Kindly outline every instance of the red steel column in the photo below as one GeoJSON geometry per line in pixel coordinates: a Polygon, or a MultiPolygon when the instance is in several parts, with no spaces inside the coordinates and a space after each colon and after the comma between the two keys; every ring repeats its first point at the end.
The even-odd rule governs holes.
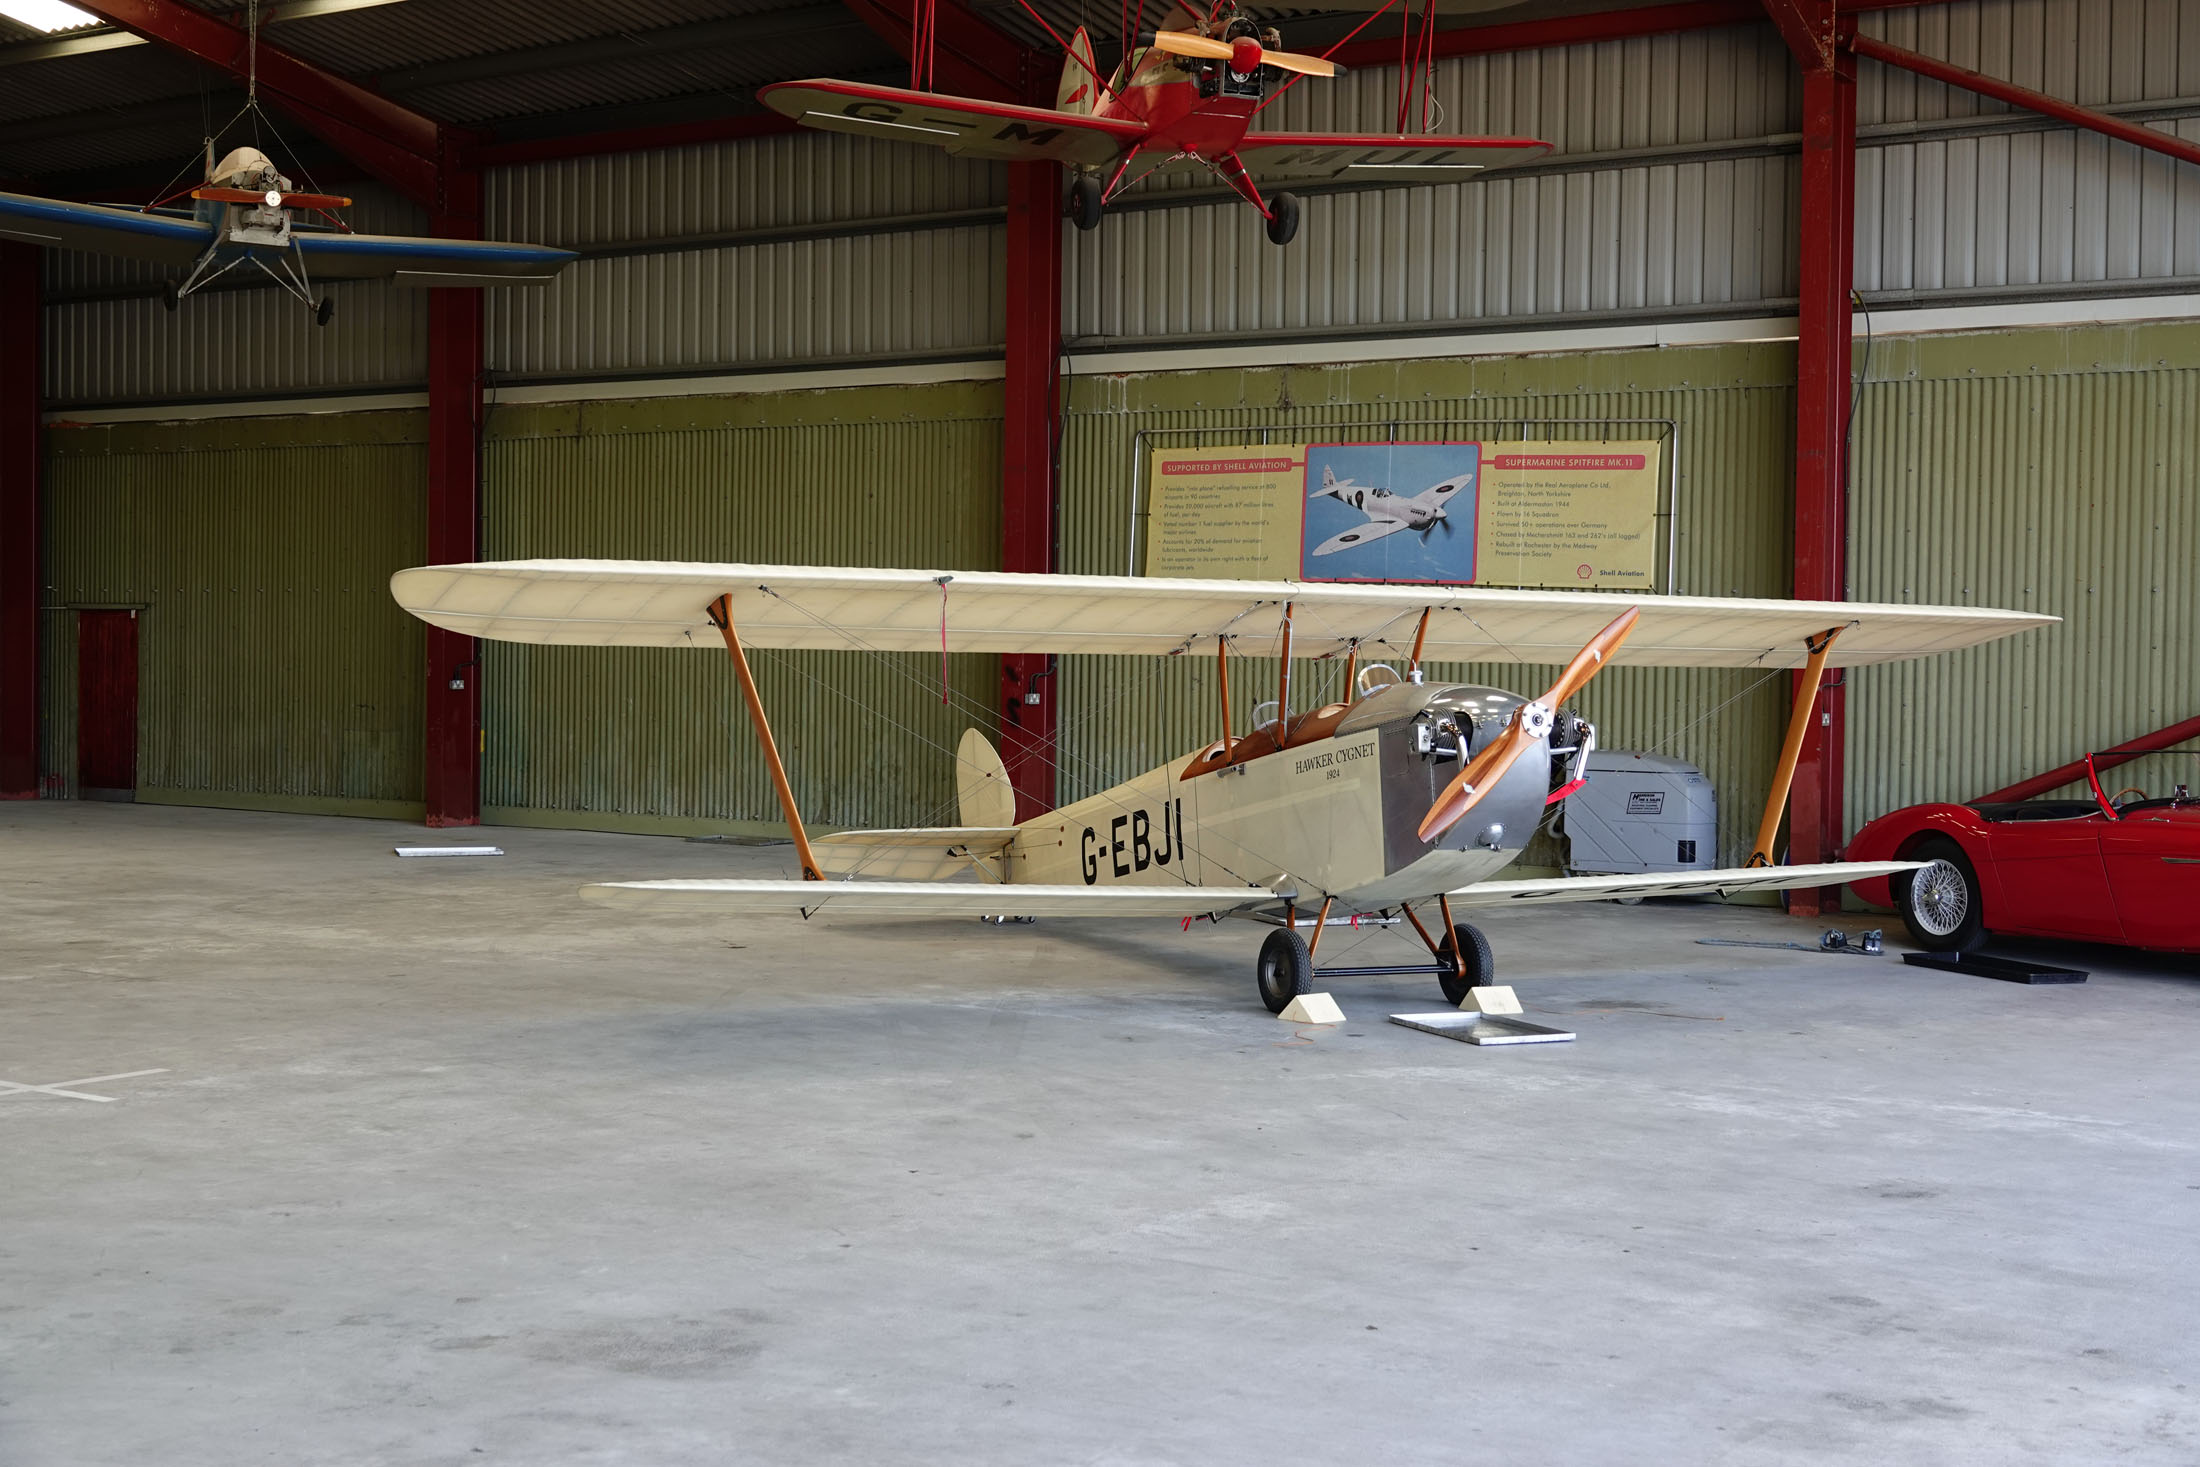
{"type": "Polygon", "coordinates": [[[39,735],[38,674],[40,569],[41,374],[43,364],[40,292],[43,252],[31,245],[0,242],[0,799],[32,799],[38,794],[39,735]]]}
{"type": "MultiPolygon", "coordinates": [[[[429,462],[425,556],[430,565],[480,560],[480,433],[484,352],[483,300],[480,289],[437,288],[429,291],[429,462]]],[[[428,826],[459,826],[480,823],[481,670],[476,639],[432,627],[426,630],[424,799],[428,826]]],[[[434,234],[445,237],[480,238],[480,174],[444,167],[442,207],[434,218],[434,234]]]]}
{"type": "MultiPolygon", "coordinates": [[[[1003,571],[1048,572],[1055,570],[1055,476],[1061,324],[1063,225],[1059,168],[1051,163],[1010,165],[1005,284],[1007,327],[1003,454],[1003,571]]],[[[1045,656],[1013,655],[1002,657],[1002,753],[1015,794],[1019,821],[1053,808],[1056,802],[1057,684],[1045,656]]]]}
{"type": "MultiPolygon", "coordinates": [[[[1793,593],[1801,599],[1846,600],[1847,433],[1851,398],[1851,350],[1855,191],[1856,94],[1853,56],[1834,48],[1825,66],[1804,65],[1800,288],[1793,593]]],[[[1836,672],[1803,746],[1792,793],[1788,847],[1791,864],[1829,861],[1841,843],[1845,735],[1843,677],[1836,672]]],[[[1790,910],[1811,915],[1840,904],[1838,889],[1791,893],[1790,910]]]]}

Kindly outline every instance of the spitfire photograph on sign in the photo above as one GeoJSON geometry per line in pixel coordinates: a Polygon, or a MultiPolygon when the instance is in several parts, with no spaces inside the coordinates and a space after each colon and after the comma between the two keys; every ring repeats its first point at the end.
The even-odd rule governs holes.
{"type": "Polygon", "coordinates": [[[1300,577],[1305,581],[1467,584],[1475,581],[1481,444],[1459,443],[1322,444],[1308,445],[1300,577]]]}

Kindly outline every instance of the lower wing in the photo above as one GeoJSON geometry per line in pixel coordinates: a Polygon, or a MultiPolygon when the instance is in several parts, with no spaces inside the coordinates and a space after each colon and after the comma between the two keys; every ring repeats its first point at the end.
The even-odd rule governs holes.
{"type": "Polygon", "coordinates": [[[1055,917],[1198,916],[1278,903],[1273,890],[1249,887],[1083,886],[910,881],[704,880],[650,881],[593,885],[582,888],[583,899],[604,905],[652,909],[686,908],[727,913],[775,913],[807,916],[827,911],[861,915],[938,916],[1006,915],[1055,917]]]}
{"type": "Polygon", "coordinates": [[[767,106],[810,127],[887,139],[931,144],[965,156],[1015,161],[1052,161],[1089,166],[1112,163],[1146,136],[1145,126],[1125,120],[832,80],[803,80],[767,85],[757,95],[767,106]]]}
{"type": "Polygon", "coordinates": [[[298,233],[293,236],[314,279],[390,279],[402,287],[543,285],[578,257],[574,252],[537,245],[493,241],[369,235],[338,232],[298,233]]]}
{"type": "Polygon", "coordinates": [[[1617,898],[1731,893],[1748,890],[1792,889],[1834,886],[1921,869],[1922,862],[1897,861],[1889,862],[1840,862],[1809,865],[1732,868],[1708,871],[1488,881],[1448,893],[1451,905],[1485,907],[1512,904],[1540,904],[1602,900],[1617,898]]]}
{"type": "Polygon", "coordinates": [[[1421,135],[1355,135],[1304,133],[1256,133],[1248,135],[1236,150],[1241,163],[1259,182],[1334,179],[1350,182],[1389,183],[1457,182],[1471,180],[1490,170],[1532,161],[1551,151],[1552,144],[1535,139],[1421,135]]]}
{"type": "Polygon", "coordinates": [[[1373,518],[1366,524],[1331,537],[1313,550],[1313,556],[1326,555],[1358,545],[1368,543],[1407,528],[1407,521],[1400,519],[1383,517],[1373,518]]]}
{"type": "Polygon", "coordinates": [[[202,254],[214,235],[209,224],[112,206],[85,204],[0,192],[0,239],[146,260],[173,265],[190,265],[202,254]]]}

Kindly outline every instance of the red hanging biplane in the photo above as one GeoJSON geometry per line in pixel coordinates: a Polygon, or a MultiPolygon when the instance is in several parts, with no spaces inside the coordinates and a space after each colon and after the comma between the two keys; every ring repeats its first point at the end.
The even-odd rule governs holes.
{"type": "Polygon", "coordinates": [[[1081,230],[1094,229],[1105,206],[1151,173],[1174,166],[1206,169],[1261,211],[1270,241],[1288,244],[1299,228],[1299,199],[1287,191],[1264,197],[1255,180],[1340,180],[1396,183],[1457,182],[1550,152],[1551,144],[1533,139],[1410,134],[1251,132],[1255,117],[1288,86],[1269,88],[1278,73],[1332,77],[1343,70],[1326,58],[1285,52],[1277,33],[1239,11],[1234,0],[1218,0],[1203,14],[1176,7],[1158,31],[1138,36],[1112,77],[1102,77],[1084,29],[1072,36],[1054,109],[833,80],[796,80],[761,88],[760,101],[806,126],[943,147],[962,156],[1008,161],[1055,161],[1075,169],[1065,211],[1081,230]]]}

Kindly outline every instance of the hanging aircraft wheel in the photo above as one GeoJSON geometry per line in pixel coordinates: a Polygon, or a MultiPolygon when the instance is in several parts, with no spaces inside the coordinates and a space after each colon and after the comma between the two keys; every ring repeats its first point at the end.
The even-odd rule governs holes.
{"type": "Polygon", "coordinates": [[[1297,997],[1312,990],[1314,977],[1312,960],[1306,942],[1291,928],[1279,928],[1269,934],[1262,947],[1256,969],[1258,988],[1263,1002],[1271,1014],[1280,1014],[1297,997]]]}
{"type": "Polygon", "coordinates": [[[1289,244],[1297,233],[1300,217],[1300,202],[1296,194],[1281,191],[1269,200],[1270,213],[1266,223],[1267,238],[1278,246],[1289,244]]]}
{"type": "Polygon", "coordinates": [[[180,302],[180,295],[176,284],[172,281],[162,283],[162,302],[165,309],[172,313],[178,309],[180,302]]]}
{"type": "Polygon", "coordinates": [[[1494,979],[1494,957],[1488,941],[1477,928],[1464,923],[1455,925],[1439,946],[1438,961],[1446,967],[1439,979],[1445,999],[1454,1007],[1464,1002],[1471,987],[1491,984],[1494,979]],[[1465,954],[1465,976],[1458,975],[1454,953],[1465,954]]]}
{"type": "Polygon", "coordinates": [[[315,311],[315,320],[317,325],[324,327],[329,324],[334,312],[335,304],[332,296],[324,296],[320,301],[315,311]]]}
{"type": "Polygon", "coordinates": [[[1958,844],[1947,837],[1934,837],[1903,853],[1905,858],[1927,862],[1923,869],[1895,876],[1890,880],[1891,894],[1907,929],[1922,948],[1931,951],[1971,951],[1985,940],[1980,888],[1975,872],[1958,844]]]}
{"type": "Polygon", "coordinates": [[[1070,185],[1067,213],[1079,231],[1091,231],[1099,226],[1104,204],[1104,187],[1097,175],[1079,174],[1070,185]]]}

